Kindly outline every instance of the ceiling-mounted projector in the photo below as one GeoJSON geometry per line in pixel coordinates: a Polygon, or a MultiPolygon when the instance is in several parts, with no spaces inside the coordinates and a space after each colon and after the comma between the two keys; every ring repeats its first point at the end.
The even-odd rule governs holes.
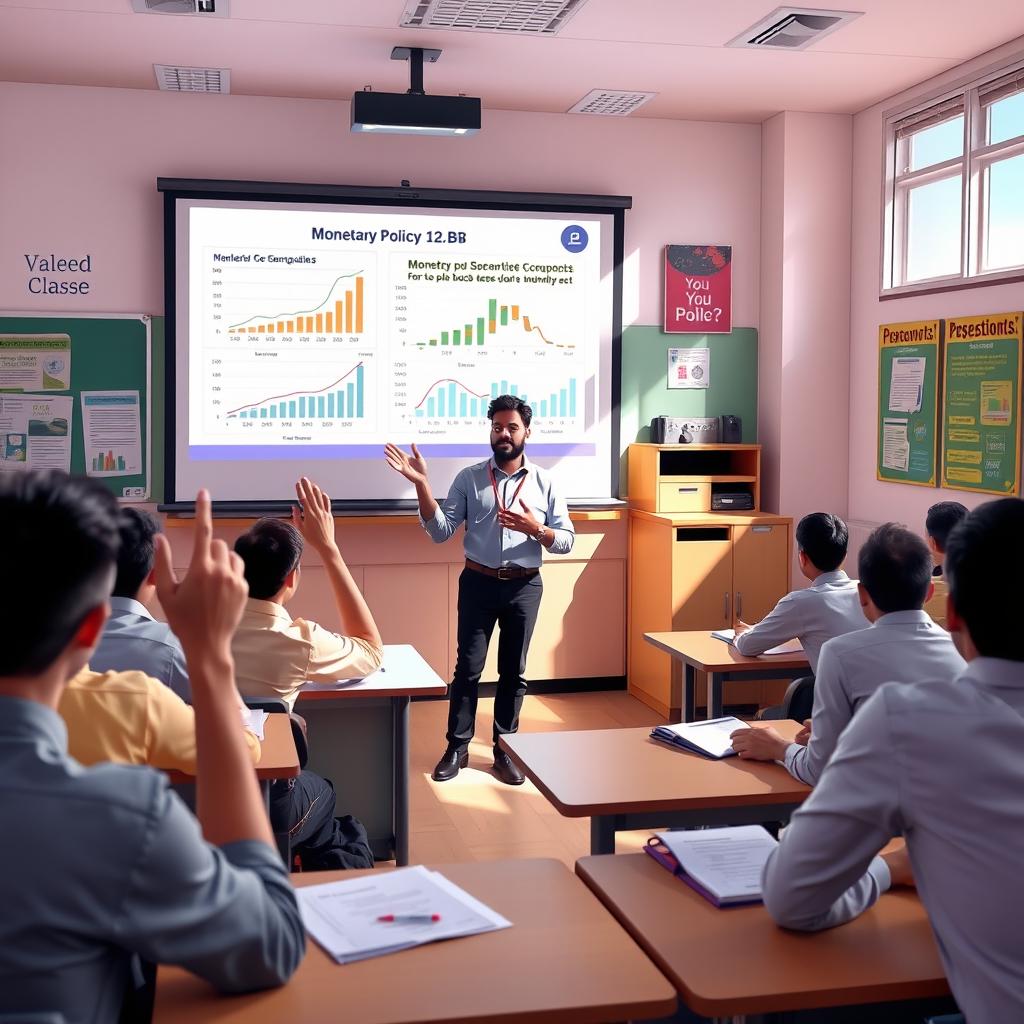
{"type": "Polygon", "coordinates": [[[439,49],[395,47],[391,55],[393,60],[410,60],[410,90],[406,93],[389,93],[364,91],[354,94],[351,106],[351,131],[384,134],[459,135],[475,134],[481,128],[481,100],[476,97],[428,95],[423,92],[423,61],[436,62],[441,53],[439,49]]]}

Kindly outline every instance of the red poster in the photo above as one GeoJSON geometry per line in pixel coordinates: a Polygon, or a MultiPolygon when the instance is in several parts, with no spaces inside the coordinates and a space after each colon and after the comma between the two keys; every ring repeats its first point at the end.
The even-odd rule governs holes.
{"type": "Polygon", "coordinates": [[[731,245],[666,245],[664,330],[668,333],[731,333],[731,245]]]}

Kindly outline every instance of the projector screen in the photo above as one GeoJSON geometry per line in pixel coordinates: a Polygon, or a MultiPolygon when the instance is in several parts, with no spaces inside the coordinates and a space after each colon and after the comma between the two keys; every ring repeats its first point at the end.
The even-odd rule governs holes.
{"type": "Polygon", "coordinates": [[[299,475],[315,478],[336,502],[393,504],[414,498],[413,488],[383,463],[383,444],[417,445],[427,461],[435,494],[443,496],[460,468],[489,457],[487,405],[498,394],[513,393],[530,403],[534,416],[526,452],[533,461],[555,469],[562,494],[578,502],[612,498],[617,488],[618,347],[621,330],[621,257],[625,198],[179,181],[164,181],[168,333],[166,503],[187,503],[206,485],[217,501],[268,505],[291,498],[299,475]]]}

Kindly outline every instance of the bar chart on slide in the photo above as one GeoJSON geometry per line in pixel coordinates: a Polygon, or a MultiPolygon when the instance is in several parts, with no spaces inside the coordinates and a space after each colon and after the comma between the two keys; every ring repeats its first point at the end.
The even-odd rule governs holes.
{"type": "Polygon", "coordinates": [[[365,328],[365,279],[361,273],[355,272],[338,276],[332,283],[324,299],[311,308],[269,313],[257,313],[240,322],[227,327],[228,335],[255,334],[282,335],[307,334],[362,335],[365,328]]]}
{"type": "Polygon", "coordinates": [[[271,395],[248,404],[229,409],[225,414],[227,419],[254,420],[359,420],[364,419],[365,403],[364,365],[359,363],[345,374],[325,387],[314,391],[300,392],[294,391],[271,395]]]}
{"type": "Polygon", "coordinates": [[[506,379],[492,382],[486,392],[477,392],[459,380],[447,378],[435,382],[423,395],[413,411],[417,419],[435,420],[450,419],[485,419],[490,401],[500,395],[511,394],[532,405],[534,414],[542,419],[552,418],[573,419],[577,416],[577,380],[571,377],[564,387],[550,391],[541,397],[540,388],[534,398],[514,381],[506,379]]]}
{"type": "Polygon", "coordinates": [[[545,331],[514,303],[502,304],[492,298],[487,300],[486,306],[481,315],[466,320],[461,325],[438,331],[430,339],[415,341],[416,348],[425,349],[449,346],[467,348],[484,346],[489,340],[493,345],[500,328],[503,334],[508,334],[507,328],[513,328],[534,340],[539,344],[558,349],[573,350],[576,346],[572,342],[554,340],[546,336],[545,331]]]}

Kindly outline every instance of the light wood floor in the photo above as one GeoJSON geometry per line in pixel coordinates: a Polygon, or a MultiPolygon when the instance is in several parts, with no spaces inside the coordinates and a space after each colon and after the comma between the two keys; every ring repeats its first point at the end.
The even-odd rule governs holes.
{"type": "MultiPolygon", "coordinates": [[[[411,707],[410,780],[410,855],[412,863],[437,863],[524,857],[553,857],[569,865],[589,853],[589,818],[563,818],[528,779],[521,787],[506,787],[491,774],[492,754],[491,734],[493,700],[481,699],[478,711],[475,738],[470,748],[470,765],[453,780],[437,784],[429,775],[445,747],[446,701],[414,702],[411,707]]],[[[520,720],[520,732],[530,732],[650,726],[664,722],[656,713],[623,691],[526,697],[520,720]]],[[[649,836],[650,830],[618,835],[617,848],[620,852],[638,850],[649,836]]]]}

